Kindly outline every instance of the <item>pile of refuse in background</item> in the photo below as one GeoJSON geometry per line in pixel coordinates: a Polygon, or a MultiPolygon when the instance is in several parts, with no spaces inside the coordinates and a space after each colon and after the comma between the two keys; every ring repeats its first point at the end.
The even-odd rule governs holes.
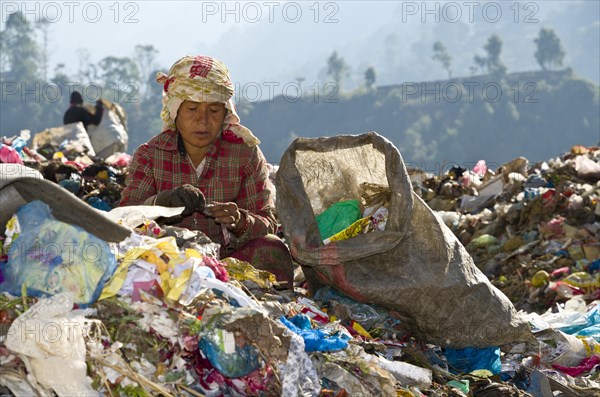
{"type": "Polygon", "coordinates": [[[2,256],[0,260],[0,391],[1,395],[214,396],[598,396],[600,389],[600,148],[575,146],[566,154],[543,163],[531,164],[521,157],[490,171],[482,160],[473,169],[451,168],[443,175],[432,175],[420,170],[408,170],[414,190],[468,249],[478,268],[501,290],[528,321],[533,335],[530,341],[499,346],[452,348],[435,345],[414,336],[391,310],[355,301],[328,286],[310,295],[298,267],[295,290],[279,290],[274,276],[241,261],[217,258],[218,248],[200,233],[157,224],[153,219],[165,213],[128,213],[117,206],[130,157],[120,152],[104,160],[85,155],[75,146],[28,148],[26,135],[3,140],[0,155],[3,173],[20,163],[38,170],[45,180],[52,181],[98,210],[106,211],[114,221],[134,231],[123,241],[105,241],[75,226],[57,221],[43,200],[26,203],[2,228],[2,256]]]}

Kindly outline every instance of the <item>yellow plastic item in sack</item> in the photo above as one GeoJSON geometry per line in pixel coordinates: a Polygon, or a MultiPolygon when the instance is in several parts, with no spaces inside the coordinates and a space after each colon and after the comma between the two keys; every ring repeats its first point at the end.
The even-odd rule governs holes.
{"type": "Polygon", "coordinates": [[[358,220],[353,223],[345,229],[322,241],[325,245],[335,241],[345,240],[349,238],[354,237],[362,233],[365,228],[370,224],[370,217],[366,217],[358,220]]]}

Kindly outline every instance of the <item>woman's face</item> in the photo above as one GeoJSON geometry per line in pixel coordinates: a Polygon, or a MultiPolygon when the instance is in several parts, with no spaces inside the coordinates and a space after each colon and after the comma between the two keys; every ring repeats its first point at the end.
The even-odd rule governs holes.
{"type": "Polygon", "coordinates": [[[226,109],[223,103],[211,102],[212,103],[202,102],[195,102],[186,100],[179,107],[176,120],[176,126],[182,137],[185,144],[200,149],[205,148],[214,142],[221,130],[226,113],[226,109]]]}

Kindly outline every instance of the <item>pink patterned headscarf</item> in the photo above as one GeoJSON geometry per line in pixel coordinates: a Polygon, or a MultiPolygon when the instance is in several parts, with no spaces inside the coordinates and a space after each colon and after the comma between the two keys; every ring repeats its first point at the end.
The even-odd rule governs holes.
{"type": "Polygon", "coordinates": [[[222,130],[222,134],[232,134],[236,136],[249,146],[257,146],[260,142],[249,129],[240,124],[240,119],[237,113],[233,102],[234,88],[227,68],[220,60],[206,56],[185,56],[173,64],[168,75],[161,72],[157,73],[156,80],[163,85],[163,92],[161,116],[163,123],[163,130],[175,128],[175,120],[179,107],[185,100],[197,102],[215,102],[224,103],[227,110],[222,130]]]}

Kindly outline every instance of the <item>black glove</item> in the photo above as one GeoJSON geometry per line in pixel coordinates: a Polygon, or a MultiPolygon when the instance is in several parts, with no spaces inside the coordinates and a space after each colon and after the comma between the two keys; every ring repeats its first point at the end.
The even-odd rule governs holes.
{"type": "Polygon", "coordinates": [[[195,211],[204,212],[205,198],[202,192],[197,188],[189,184],[185,184],[172,190],[159,193],[156,197],[154,204],[167,207],[177,207],[184,206],[185,208],[181,215],[181,216],[186,217],[190,215],[195,211]]]}

